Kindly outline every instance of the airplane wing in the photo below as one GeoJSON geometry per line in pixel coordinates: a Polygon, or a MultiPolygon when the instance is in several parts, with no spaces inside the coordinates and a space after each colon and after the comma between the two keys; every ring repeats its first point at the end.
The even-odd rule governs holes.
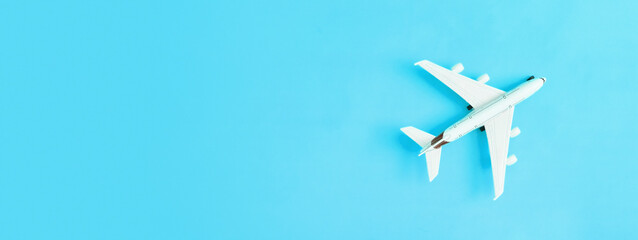
{"type": "Polygon", "coordinates": [[[469,103],[472,107],[476,108],[492,100],[505,93],[504,91],[495,88],[471,79],[460,74],[449,70],[426,60],[424,60],[414,64],[420,66],[442,82],[454,91],[469,103]]]}
{"type": "Polygon", "coordinates": [[[513,117],[514,107],[513,107],[497,115],[493,118],[485,123],[485,130],[487,134],[493,174],[493,178],[495,194],[494,201],[504,192],[504,185],[506,165],[509,145],[511,126],[513,117]]]}

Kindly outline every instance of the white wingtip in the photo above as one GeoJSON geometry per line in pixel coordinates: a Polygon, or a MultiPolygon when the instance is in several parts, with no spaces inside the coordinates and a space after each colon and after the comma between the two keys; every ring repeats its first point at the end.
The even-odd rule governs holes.
{"type": "Polygon", "coordinates": [[[502,194],[503,193],[496,195],[493,200],[497,200],[502,194]]]}
{"type": "Polygon", "coordinates": [[[422,60],[418,62],[417,62],[414,64],[415,66],[420,65],[423,63],[430,62],[427,60],[422,60]]]}

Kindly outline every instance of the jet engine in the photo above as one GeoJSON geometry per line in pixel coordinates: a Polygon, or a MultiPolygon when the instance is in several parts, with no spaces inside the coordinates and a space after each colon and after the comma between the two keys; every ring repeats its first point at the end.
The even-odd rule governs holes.
{"type": "Polygon", "coordinates": [[[510,138],[513,138],[517,136],[521,133],[520,129],[517,127],[515,127],[515,128],[511,130],[510,134],[510,138]]]}
{"type": "Polygon", "coordinates": [[[484,84],[485,83],[489,81],[489,79],[490,79],[488,74],[485,74],[481,75],[481,76],[477,78],[477,81],[484,84]]]}
{"type": "Polygon", "coordinates": [[[460,63],[458,63],[452,67],[451,70],[452,71],[456,73],[459,73],[464,70],[464,66],[460,63]]]}
{"type": "Polygon", "coordinates": [[[505,165],[510,166],[516,163],[517,161],[517,157],[515,155],[511,155],[507,158],[506,163],[507,164],[505,165]]]}

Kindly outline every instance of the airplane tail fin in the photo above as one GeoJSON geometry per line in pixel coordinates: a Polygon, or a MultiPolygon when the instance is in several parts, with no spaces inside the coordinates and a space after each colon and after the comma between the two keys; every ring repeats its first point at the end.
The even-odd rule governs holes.
{"type": "MultiPolygon", "coordinates": [[[[401,128],[402,133],[403,132],[423,148],[429,146],[431,142],[436,136],[429,134],[411,126],[407,127],[401,128]]],[[[425,153],[428,171],[428,174],[430,182],[438,175],[439,165],[441,152],[441,148],[437,149],[434,149],[430,151],[425,153]]]]}

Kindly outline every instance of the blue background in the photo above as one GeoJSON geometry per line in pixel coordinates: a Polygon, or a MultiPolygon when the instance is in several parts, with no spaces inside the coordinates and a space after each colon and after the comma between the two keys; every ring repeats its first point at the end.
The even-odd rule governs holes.
{"type": "Polygon", "coordinates": [[[0,3],[0,239],[464,239],[594,239],[637,238],[638,163],[635,155],[638,34],[635,30],[637,1],[414,1],[75,1],[17,1],[0,3]],[[514,123],[523,133],[512,141],[510,153],[518,155],[519,163],[507,169],[505,193],[495,202],[486,136],[478,130],[443,148],[439,177],[429,184],[424,158],[417,157],[419,147],[400,132],[398,128],[411,125],[436,134],[466,114],[466,103],[425,71],[412,64],[424,58],[448,68],[462,61],[470,78],[489,73],[491,85],[508,91],[531,75],[548,77],[544,88],[516,108],[514,123]]]}

